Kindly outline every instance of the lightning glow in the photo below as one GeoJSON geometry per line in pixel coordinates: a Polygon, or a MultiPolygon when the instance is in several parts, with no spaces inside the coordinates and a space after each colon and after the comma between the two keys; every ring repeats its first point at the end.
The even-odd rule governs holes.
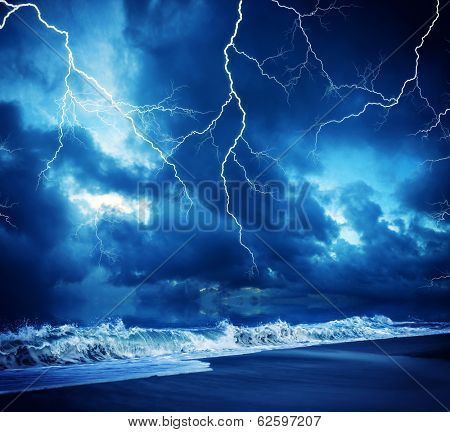
{"type": "MultiPolygon", "coordinates": [[[[175,163],[169,161],[165,153],[152,141],[145,136],[139,129],[130,111],[123,108],[123,104],[116,100],[110,92],[99,83],[96,79],[77,67],[72,50],[70,46],[70,37],[68,32],[60,29],[49,23],[42,17],[40,9],[33,3],[12,4],[4,0],[0,0],[0,2],[10,9],[4,17],[0,25],[0,31],[4,28],[9,18],[23,8],[31,8],[35,10],[38,20],[42,24],[48,29],[60,35],[64,38],[64,44],[67,54],[67,63],[68,67],[64,78],[65,88],[65,92],[62,98],[62,103],[59,117],[58,132],[58,146],[52,158],[47,161],[44,169],[39,173],[38,180],[38,187],[42,180],[47,174],[53,163],[57,158],[64,145],[63,140],[66,133],[68,111],[71,105],[76,105],[89,112],[85,104],[79,102],[70,85],[69,80],[73,74],[77,74],[88,83],[108,101],[111,107],[129,122],[136,137],[149,144],[165,164],[172,168],[175,177],[183,186],[187,199],[193,204],[188,192],[185,184],[179,174],[175,163]]],[[[97,114],[99,110],[94,110],[97,114]]]]}
{"type": "Polygon", "coordinates": [[[10,155],[12,155],[16,152],[22,150],[22,148],[10,148],[8,144],[9,144],[9,138],[5,139],[0,139],[0,152],[4,152],[10,155]]]}
{"type": "Polygon", "coordinates": [[[10,203],[7,201],[5,201],[0,203],[0,219],[5,221],[3,222],[7,223],[11,228],[16,228],[16,226],[11,220],[11,216],[6,213],[6,212],[18,204],[16,203],[10,203]]]}
{"type": "Polygon", "coordinates": [[[82,214],[86,220],[78,226],[75,233],[75,237],[79,238],[83,229],[90,229],[94,232],[96,241],[94,246],[91,251],[91,255],[98,254],[98,265],[100,265],[105,257],[110,262],[114,262],[118,260],[119,256],[115,249],[106,245],[106,243],[101,234],[103,224],[116,225],[122,222],[125,218],[132,219],[134,215],[134,209],[138,206],[136,202],[127,199],[116,193],[101,194],[95,195],[83,190],[81,193],[69,194],[70,201],[76,203],[82,214]]]}
{"type": "Polygon", "coordinates": [[[439,223],[444,221],[448,218],[450,218],[450,205],[448,199],[432,204],[434,206],[439,208],[433,212],[432,215],[435,220],[439,223]]]}
{"type": "MultiPolygon", "coordinates": [[[[47,178],[51,168],[63,150],[66,135],[74,135],[75,126],[93,132],[83,125],[76,112],[77,107],[82,113],[95,116],[108,128],[119,129],[116,123],[110,119],[112,113],[125,120],[135,138],[149,145],[161,162],[161,168],[170,167],[175,179],[182,185],[185,199],[189,202],[189,211],[194,204],[179,168],[186,170],[174,159],[179,148],[194,138],[203,138],[198,147],[208,140],[215,147],[220,164],[220,177],[224,187],[227,214],[237,227],[239,245],[249,254],[251,261],[251,273],[258,271],[254,252],[244,238],[244,227],[232,209],[227,168],[234,163],[243,173],[245,179],[256,193],[268,193],[251,179],[248,168],[238,157],[237,147],[241,146],[257,158],[264,158],[280,166],[280,159],[271,156],[269,151],[255,151],[246,137],[247,117],[245,102],[236,89],[230,55],[234,53],[254,64],[260,75],[274,84],[286,95],[287,103],[293,90],[305,73],[313,75],[315,68],[326,83],[326,94],[335,96],[342,102],[353,91],[363,92],[370,100],[342,116],[326,119],[324,115],[306,130],[313,133],[311,154],[315,155],[318,149],[320,136],[324,129],[332,125],[339,125],[351,119],[363,116],[369,109],[377,107],[385,112],[385,120],[391,109],[395,108],[406,95],[417,94],[431,114],[432,118],[429,124],[416,132],[416,136],[427,137],[434,130],[440,129],[444,139],[450,136],[442,121],[450,109],[439,112],[431,104],[420,86],[419,73],[420,54],[426,41],[440,17],[440,0],[436,0],[435,13],[414,49],[414,67],[409,76],[402,83],[393,96],[387,95],[376,89],[375,81],[380,77],[382,63],[375,67],[368,66],[362,73],[357,72],[361,82],[337,83],[328,70],[326,64],[310,37],[306,23],[311,19],[318,19],[321,25],[325,28],[324,18],[327,14],[336,13],[345,16],[345,11],[355,6],[348,4],[338,5],[336,1],[323,8],[318,0],[309,12],[300,12],[296,7],[284,4],[281,0],[270,0],[271,4],[279,10],[294,17],[287,47],[282,47],[276,54],[260,59],[237,46],[236,40],[244,19],[243,10],[244,0],[238,0],[237,15],[230,38],[223,49],[224,70],[228,83],[228,93],[225,100],[205,127],[190,130],[179,136],[174,137],[162,131],[156,114],[178,115],[194,119],[212,114],[177,105],[175,98],[181,87],[173,87],[171,93],[159,103],[137,106],[118,99],[94,77],[79,67],[71,47],[69,33],[48,22],[42,15],[38,6],[33,3],[14,4],[4,0],[0,2],[9,9],[0,23],[0,31],[4,28],[11,17],[22,9],[33,9],[38,20],[46,29],[63,37],[67,67],[64,77],[64,93],[61,100],[58,118],[58,145],[51,158],[47,160],[38,176],[37,187],[47,178]],[[213,138],[216,126],[231,105],[236,105],[240,115],[239,128],[222,155],[213,138]],[[302,58],[293,66],[288,67],[281,76],[268,72],[266,67],[269,63],[281,61],[287,53],[293,53],[295,49],[295,37],[299,34],[306,46],[302,58]],[[97,97],[84,99],[75,90],[71,80],[76,77],[80,78],[93,89],[97,97]]],[[[95,227],[98,248],[101,256],[108,254],[99,235],[98,224],[109,212],[100,210],[101,206],[96,209],[95,217],[87,223],[95,227]]],[[[0,217],[11,225],[10,218],[0,212],[0,217]]],[[[450,156],[445,156],[432,162],[447,160],[450,156]]],[[[305,133],[294,142],[300,142],[305,133]]],[[[6,204],[0,207],[7,210],[6,204]]],[[[447,209],[442,215],[446,216],[447,209]]]]}
{"type": "Polygon", "coordinates": [[[310,61],[310,55],[319,64],[321,75],[325,78],[328,83],[328,92],[337,94],[341,98],[345,96],[340,92],[343,90],[350,91],[361,90],[376,99],[363,104],[360,109],[338,118],[327,120],[319,120],[307,130],[314,130],[313,154],[317,151],[319,136],[323,129],[328,126],[334,124],[341,124],[347,120],[361,116],[366,113],[370,107],[378,107],[388,111],[398,105],[402,97],[417,91],[428,107],[432,110],[435,120],[430,130],[440,124],[441,117],[447,113],[447,109],[444,113],[437,115],[435,109],[431,107],[428,99],[424,97],[419,82],[419,71],[420,51],[440,16],[440,0],[436,1],[435,15],[426,31],[422,36],[418,45],[414,47],[415,57],[415,66],[412,75],[403,82],[396,96],[390,97],[385,95],[379,91],[375,90],[374,83],[380,72],[381,64],[374,69],[370,69],[363,74],[363,80],[359,83],[352,83],[336,84],[326,70],[324,62],[313,47],[307,32],[303,24],[304,18],[317,16],[317,12],[324,13],[328,13],[333,10],[343,11],[334,4],[326,9],[321,9],[317,6],[313,12],[306,14],[302,14],[292,6],[287,6],[283,4],[278,0],[272,0],[279,8],[287,10],[296,15],[296,19],[293,31],[300,30],[307,45],[305,60],[297,66],[289,71],[291,72],[296,71],[297,75],[290,79],[288,86],[296,83],[300,78],[310,61]],[[412,88],[406,91],[411,84],[412,88]]]}
{"type": "Polygon", "coordinates": [[[91,255],[98,253],[98,265],[100,266],[104,258],[105,258],[112,263],[117,261],[119,257],[114,248],[107,247],[100,233],[101,226],[103,223],[116,224],[120,223],[121,219],[118,219],[116,210],[110,207],[101,205],[95,212],[93,217],[89,218],[84,222],[78,226],[75,233],[75,237],[78,238],[82,229],[86,228],[90,228],[94,230],[96,241],[95,245],[91,250],[91,255]]]}
{"type": "Polygon", "coordinates": [[[448,273],[442,273],[441,275],[433,277],[429,282],[429,284],[425,286],[430,288],[432,287],[437,283],[450,279],[450,273],[446,272],[448,273]]]}

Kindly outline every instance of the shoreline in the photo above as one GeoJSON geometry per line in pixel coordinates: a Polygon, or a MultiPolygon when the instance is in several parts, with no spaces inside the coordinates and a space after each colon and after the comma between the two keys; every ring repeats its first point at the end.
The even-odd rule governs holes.
{"type": "MultiPolygon", "coordinates": [[[[445,411],[450,405],[450,334],[406,337],[316,345],[307,347],[267,350],[246,354],[198,358],[210,364],[211,370],[194,373],[131,379],[120,381],[80,385],[28,392],[21,395],[7,410],[14,411],[372,411],[445,411]]],[[[0,403],[2,408],[16,397],[18,393],[0,394],[0,403]]]]}

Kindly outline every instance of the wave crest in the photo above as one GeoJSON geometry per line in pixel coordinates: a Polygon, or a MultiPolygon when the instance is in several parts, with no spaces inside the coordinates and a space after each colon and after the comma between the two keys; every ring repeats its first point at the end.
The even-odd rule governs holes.
{"type": "Polygon", "coordinates": [[[51,326],[46,325],[40,327],[24,326],[15,331],[0,333],[0,368],[6,369],[27,366],[45,366],[95,362],[104,360],[146,357],[190,353],[209,355],[220,355],[239,351],[334,343],[339,342],[422,335],[448,332],[449,326],[443,323],[394,322],[387,317],[379,315],[372,317],[355,317],[318,324],[301,324],[291,325],[284,321],[278,321],[253,327],[237,326],[225,321],[212,328],[172,329],[157,329],[134,327],[126,327],[121,320],[111,323],[105,323],[92,327],[81,327],[74,325],[51,326]]]}

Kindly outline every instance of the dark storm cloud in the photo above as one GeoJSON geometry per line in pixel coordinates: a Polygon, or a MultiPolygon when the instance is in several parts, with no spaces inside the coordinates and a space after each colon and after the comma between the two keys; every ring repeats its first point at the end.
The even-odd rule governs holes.
{"type": "MultiPolygon", "coordinates": [[[[425,163],[421,168],[416,175],[404,182],[399,188],[398,194],[403,203],[408,207],[419,212],[430,215],[439,210],[439,202],[445,201],[450,194],[450,178],[448,174],[448,168],[447,164],[435,163],[431,164],[425,163]]],[[[447,222],[444,219],[443,223],[447,222]]]]}
{"type": "Polygon", "coordinates": [[[55,142],[56,134],[22,129],[19,111],[16,106],[8,104],[0,104],[0,131],[10,138],[8,144],[21,150],[15,152],[11,159],[3,162],[0,171],[0,182],[2,189],[2,199],[17,204],[8,212],[17,228],[2,224],[0,231],[0,246],[1,252],[0,268],[2,291],[1,311],[0,315],[3,321],[25,319],[51,319],[60,300],[54,290],[55,284],[64,281],[80,281],[83,277],[82,263],[63,245],[69,231],[69,226],[66,218],[67,204],[56,189],[43,187],[36,191],[37,175],[41,168],[42,163],[39,159],[43,156],[46,147],[55,142]]]}
{"type": "MultiPolygon", "coordinates": [[[[53,165],[50,175],[57,178],[60,175],[69,175],[75,178],[79,186],[89,188],[101,192],[107,192],[113,190],[128,195],[137,193],[137,180],[145,178],[144,170],[140,167],[128,167],[120,166],[120,161],[110,156],[105,154],[95,145],[91,136],[84,131],[76,128],[73,134],[77,139],[67,138],[61,153],[62,157],[57,159],[53,165]]],[[[131,143],[129,147],[135,147],[131,143]]]]}
{"type": "MultiPolygon", "coordinates": [[[[7,139],[4,145],[11,150],[18,149],[13,153],[1,152],[2,164],[0,169],[1,203],[16,203],[13,207],[5,210],[15,227],[2,223],[0,230],[0,239],[2,254],[0,269],[2,284],[2,298],[0,315],[3,321],[30,319],[42,320],[57,319],[58,311],[75,302],[84,303],[87,299],[59,288],[67,283],[79,283],[97,266],[98,256],[90,253],[94,240],[90,238],[86,245],[81,245],[74,237],[78,216],[77,209],[67,199],[67,191],[62,183],[43,179],[37,189],[38,174],[45,166],[45,162],[54,151],[57,140],[57,132],[45,132],[24,127],[20,111],[16,105],[2,103],[0,107],[0,130],[7,139]]],[[[100,152],[93,144],[92,139],[82,131],[77,130],[77,140],[69,140],[61,151],[62,158],[57,159],[48,174],[52,178],[68,175],[74,176],[81,187],[93,187],[97,192],[107,193],[112,190],[137,195],[137,180],[129,171],[119,168],[116,161],[100,152]]],[[[107,235],[117,236],[117,242],[125,242],[126,231],[121,235],[113,231],[107,235]]],[[[126,224],[121,228],[126,229],[126,224]]]]}
{"type": "Polygon", "coordinates": [[[444,302],[435,312],[440,315],[445,314],[445,305],[449,299],[449,292],[443,287],[434,291],[426,287],[431,276],[449,260],[449,236],[444,232],[421,228],[413,222],[406,231],[396,232],[389,228],[387,223],[383,221],[381,208],[371,200],[371,189],[365,184],[358,183],[350,186],[340,195],[345,205],[345,214],[351,222],[354,229],[361,234],[363,243],[360,248],[346,246],[339,262],[328,263],[330,271],[320,276],[322,286],[330,286],[331,282],[328,277],[332,278],[333,291],[353,297],[357,297],[370,303],[386,302],[388,308],[403,302],[413,304],[418,308],[422,301],[429,302],[433,296],[444,302]]]}
{"type": "MultiPolygon", "coordinates": [[[[228,318],[237,322],[256,322],[281,318],[297,321],[339,317],[339,313],[323,299],[314,286],[347,314],[383,313],[404,319],[407,315],[448,319],[449,290],[445,283],[428,284],[432,277],[447,269],[450,258],[448,234],[444,223],[437,227],[429,217],[434,203],[450,196],[446,162],[413,170],[422,161],[444,155],[448,143],[433,136],[423,141],[412,135],[411,125],[424,125],[429,118],[414,94],[391,112],[381,129],[382,111],[374,109],[361,118],[325,129],[319,140],[317,161],[310,153],[313,146],[312,133],[303,136],[281,162],[286,172],[269,160],[254,157],[241,141],[235,150],[252,179],[273,164],[260,179],[302,182],[314,178],[302,209],[310,225],[304,229],[273,232],[244,230],[243,239],[253,252],[260,272],[249,278],[251,262],[249,254],[239,243],[237,229],[224,231],[225,222],[233,226],[230,216],[223,211],[225,202],[223,188],[217,202],[223,210],[217,215],[218,231],[166,232],[144,230],[133,218],[99,225],[100,235],[106,246],[118,252],[116,260],[100,259],[93,228],[74,239],[76,225],[87,221],[73,202],[63,180],[73,176],[78,189],[95,194],[116,193],[129,200],[137,199],[139,181],[174,181],[173,169],[158,171],[136,163],[126,163],[116,154],[106,154],[88,131],[75,128],[76,140],[67,135],[64,147],[50,170],[48,180],[35,190],[38,174],[57,146],[57,132],[28,126],[33,117],[24,114],[29,107],[22,103],[0,105],[0,132],[12,148],[24,148],[11,156],[5,155],[0,170],[1,198],[19,203],[8,211],[17,229],[0,224],[0,269],[2,293],[1,320],[34,319],[57,322],[62,317],[88,322],[99,316],[93,297],[111,297],[104,312],[148,277],[120,312],[127,322],[146,325],[194,325],[228,318]],[[326,210],[335,205],[360,241],[353,245],[342,236],[343,225],[326,210]],[[194,234],[193,238],[166,263],[160,265],[194,234]],[[345,169],[326,166],[328,156],[345,169]],[[355,158],[350,161],[347,148],[354,149],[355,158]],[[383,191],[379,187],[392,181],[383,191]]],[[[138,56],[136,78],[126,86],[134,104],[153,102],[166,96],[172,85],[187,85],[178,95],[183,105],[209,112],[196,119],[198,128],[213,117],[228,95],[223,50],[232,33],[237,15],[235,1],[124,1],[123,50],[138,56]]],[[[288,104],[281,88],[259,76],[253,63],[230,52],[230,65],[235,77],[235,85],[248,112],[246,137],[256,149],[280,155],[338,100],[334,95],[323,96],[327,83],[315,66],[294,88],[288,104]]],[[[432,13],[429,5],[414,2],[399,24],[395,14],[385,14],[395,6],[386,2],[350,9],[347,22],[339,16],[327,16],[330,32],[325,32],[315,20],[308,23],[313,39],[338,83],[355,80],[355,68],[389,53],[432,13]]],[[[220,182],[220,163],[240,127],[240,112],[233,103],[215,129],[215,144],[197,137],[186,142],[173,157],[182,178],[197,185],[203,180],[220,182]]],[[[274,54],[283,43],[295,17],[285,12],[275,17],[273,3],[247,2],[237,44],[260,58],[274,54]]],[[[384,65],[377,85],[390,93],[410,73],[415,37],[384,65]]],[[[52,92],[59,73],[49,76],[36,57],[35,62],[13,61],[20,77],[36,81],[36,87],[52,92]]],[[[158,160],[152,150],[130,139],[122,144],[139,160],[158,160]]],[[[363,92],[355,92],[331,114],[343,115],[367,99],[363,92]]],[[[11,42],[17,37],[19,49],[26,45],[21,31],[14,27],[0,51],[12,56],[11,42]]],[[[298,50],[271,68],[279,75],[298,58],[302,45],[299,37],[298,50]]],[[[430,59],[442,51],[444,26],[439,28],[433,39],[430,59]]],[[[242,168],[229,162],[225,173],[235,180],[243,180],[242,168]]],[[[441,81],[423,83],[431,93],[442,94],[441,81]]],[[[170,119],[164,126],[182,130],[186,121],[170,119]]],[[[20,82],[12,85],[19,95],[20,82]]],[[[118,75],[125,73],[117,61],[118,75]]],[[[238,216],[245,218],[245,208],[238,216]]]]}

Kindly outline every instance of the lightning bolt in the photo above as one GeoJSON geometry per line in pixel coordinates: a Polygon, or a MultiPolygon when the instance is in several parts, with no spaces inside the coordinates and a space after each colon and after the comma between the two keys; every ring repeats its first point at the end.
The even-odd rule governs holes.
{"type": "Polygon", "coordinates": [[[450,273],[446,272],[448,273],[444,273],[439,276],[436,276],[430,279],[429,284],[425,287],[431,288],[436,284],[434,283],[445,280],[450,279],[450,273]]]}
{"type": "Polygon", "coordinates": [[[227,213],[231,216],[238,228],[240,244],[247,250],[251,257],[252,263],[251,272],[258,270],[253,253],[247,245],[243,242],[242,235],[243,228],[235,215],[230,209],[230,197],[227,185],[227,179],[225,175],[225,168],[231,154],[235,155],[233,159],[237,161],[234,150],[243,136],[246,126],[246,112],[243,107],[241,99],[235,89],[232,74],[229,68],[230,59],[228,53],[230,49],[235,47],[234,42],[243,18],[242,11],[242,0],[240,0],[238,7],[238,19],[235,24],[234,32],[224,50],[225,62],[224,68],[229,80],[229,101],[235,99],[242,115],[241,122],[241,127],[232,144],[228,149],[221,164],[221,176],[223,181],[226,198],[226,207],[227,213]]]}
{"type": "Polygon", "coordinates": [[[4,220],[10,227],[15,228],[17,227],[12,223],[10,215],[3,213],[17,205],[17,203],[10,203],[7,201],[3,201],[5,202],[0,203],[0,219],[4,220]]]}
{"type": "MultiPolygon", "coordinates": [[[[314,137],[312,155],[318,150],[319,137],[323,129],[332,124],[341,124],[350,119],[362,116],[372,107],[377,107],[386,111],[385,119],[391,109],[398,105],[403,97],[416,92],[433,115],[433,120],[428,128],[419,130],[416,134],[427,134],[432,130],[441,125],[441,120],[449,112],[449,107],[439,114],[423,94],[419,79],[419,73],[420,51],[429,35],[440,17],[440,0],[436,0],[435,14],[425,33],[421,36],[420,41],[414,48],[415,58],[415,65],[412,75],[403,82],[395,96],[388,96],[375,89],[375,82],[379,77],[381,69],[381,64],[373,69],[369,64],[361,75],[358,71],[358,75],[362,80],[358,83],[335,83],[327,69],[324,61],[314,47],[304,23],[308,18],[318,18],[322,26],[326,28],[323,19],[327,14],[335,11],[345,16],[344,9],[355,7],[351,4],[338,6],[336,1],[324,8],[317,2],[312,11],[303,14],[293,6],[284,4],[279,0],[270,0],[276,7],[293,14],[295,18],[290,34],[289,47],[280,49],[278,53],[260,60],[243,50],[238,49],[232,44],[235,52],[255,64],[261,75],[279,86],[286,93],[288,100],[292,90],[301,79],[305,71],[312,75],[312,67],[318,67],[320,75],[324,78],[327,84],[326,94],[333,94],[342,100],[350,94],[347,92],[360,91],[374,99],[365,103],[357,110],[340,117],[318,122],[307,130],[314,130],[314,137]],[[286,54],[295,50],[294,40],[297,33],[300,33],[306,45],[306,49],[303,60],[294,66],[286,67],[284,75],[288,75],[286,80],[266,71],[265,67],[267,63],[283,59],[286,54]]],[[[443,129],[446,138],[449,130],[443,129]]],[[[243,3],[239,2],[239,12],[243,3]]]]}
{"type": "MultiPolygon", "coordinates": [[[[232,213],[228,188],[228,181],[225,175],[225,168],[229,159],[238,143],[243,136],[246,114],[240,98],[235,90],[232,76],[229,66],[229,50],[234,47],[234,41],[240,24],[242,20],[242,0],[238,7],[239,17],[235,25],[234,33],[224,50],[225,62],[225,69],[229,82],[230,91],[227,99],[222,105],[216,117],[202,130],[193,130],[178,138],[164,136],[161,142],[172,143],[173,147],[166,152],[152,140],[147,137],[140,129],[134,117],[135,114],[142,123],[148,125],[148,118],[156,112],[165,113],[171,115],[180,114],[190,116],[207,113],[177,106],[171,106],[169,102],[179,88],[173,89],[171,95],[159,103],[152,105],[137,106],[115,99],[112,94],[93,77],[77,66],[70,44],[70,36],[68,32],[49,23],[44,19],[38,6],[33,3],[12,4],[5,0],[0,0],[0,3],[9,8],[0,25],[0,31],[4,28],[8,20],[16,13],[22,9],[29,8],[34,10],[40,23],[47,29],[54,32],[63,37],[66,54],[67,69],[64,78],[64,92],[61,102],[58,125],[58,146],[53,155],[46,163],[38,176],[37,188],[46,177],[49,171],[63,149],[65,136],[77,126],[82,127],[74,111],[75,106],[81,108],[84,112],[96,115],[102,122],[111,127],[114,126],[107,121],[103,102],[90,99],[82,101],[71,87],[70,80],[73,75],[79,76],[107,101],[109,106],[127,120],[135,136],[149,145],[158,155],[164,164],[172,169],[174,176],[183,186],[184,194],[190,204],[189,209],[194,205],[186,185],[179,173],[176,164],[170,160],[182,144],[192,137],[206,135],[213,137],[214,130],[228,105],[235,99],[242,114],[242,123],[241,128],[221,163],[221,177],[223,181],[226,197],[226,210],[238,227],[239,237],[239,243],[250,254],[252,263],[251,272],[257,270],[254,256],[251,250],[243,241],[243,228],[236,216],[232,213]]],[[[100,251],[104,250],[102,241],[98,237],[98,228],[96,234],[100,251]]],[[[98,223],[96,214],[97,224],[94,220],[94,225],[98,227],[98,223]]],[[[264,156],[264,151],[258,156],[264,156]]]]}
{"type": "MultiPolygon", "coordinates": [[[[336,83],[327,70],[326,64],[314,46],[305,24],[310,19],[318,19],[321,25],[325,28],[324,18],[327,14],[335,12],[345,16],[344,10],[355,6],[350,4],[340,6],[335,2],[323,8],[318,0],[310,12],[302,13],[293,6],[287,5],[280,0],[269,0],[277,9],[294,16],[288,46],[282,48],[275,54],[261,60],[236,45],[236,39],[243,20],[243,0],[239,0],[237,7],[237,16],[231,36],[223,50],[224,60],[224,71],[228,81],[228,94],[217,113],[204,128],[193,129],[178,137],[173,137],[162,132],[155,114],[181,115],[193,118],[200,115],[207,115],[212,112],[202,112],[180,106],[173,101],[180,87],[173,88],[168,97],[153,105],[136,106],[117,99],[93,77],[78,67],[70,43],[69,33],[49,23],[42,17],[40,9],[33,3],[12,4],[5,0],[0,1],[8,10],[0,24],[0,31],[4,28],[9,18],[23,8],[29,8],[34,10],[40,23],[47,29],[61,36],[64,41],[67,68],[64,78],[64,92],[60,105],[58,125],[58,147],[39,174],[37,186],[47,177],[49,171],[63,149],[65,137],[77,127],[83,127],[76,114],[75,107],[88,114],[93,114],[108,127],[117,127],[107,118],[111,110],[126,120],[135,138],[148,144],[160,159],[163,167],[167,166],[171,169],[176,180],[181,184],[190,209],[194,204],[186,185],[179,172],[174,157],[181,146],[192,139],[202,138],[199,147],[208,140],[216,148],[220,166],[220,177],[224,186],[226,212],[237,227],[239,243],[251,258],[251,274],[258,271],[254,254],[244,239],[244,227],[232,210],[227,169],[233,163],[242,170],[245,179],[256,192],[265,193],[248,175],[248,168],[238,159],[237,147],[242,146],[256,158],[266,158],[279,165],[279,159],[273,157],[266,151],[255,151],[246,138],[247,116],[244,102],[236,89],[230,64],[230,54],[234,53],[252,63],[263,77],[278,86],[285,94],[288,104],[290,94],[305,73],[312,74],[316,68],[326,83],[326,94],[333,94],[342,101],[350,92],[359,91],[369,96],[370,100],[351,112],[339,117],[318,121],[307,130],[313,131],[312,155],[317,151],[321,132],[330,125],[339,125],[350,119],[362,116],[373,106],[385,110],[385,119],[392,108],[396,107],[405,96],[416,92],[434,117],[428,127],[418,130],[417,135],[426,136],[433,130],[442,126],[442,120],[450,109],[438,113],[423,93],[419,80],[420,51],[440,16],[440,0],[436,0],[435,15],[414,49],[415,65],[410,77],[403,82],[394,97],[386,95],[376,89],[375,82],[380,75],[381,65],[374,68],[368,66],[360,75],[361,83],[336,83]],[[222,157],[214,140],[214,132],[225,111],[232,104],[236,105],[240,114],[240,127],[222,157]],[[307,47],[303,56],[296,65],[288,67],[281,76],[268,72],[266,67],[270,63],[281,61],[288,53],[294,52],[296,35],[301,36],[307,47]],[[107,103],[97,99],[81,99],[70,84],[72,76],[78,76],[91,86],[107,103]],[[157,139],[149,138],[148,133],[156,133],[157,139]]],[[[103,246],[98,236],[98,222],[94,221],[100,251],[103,246]]]]}
{"type": "MultiPolygon", "coordinates": [[[[164,151],[142,133],[139,129],[134,119],[131,114],[136,107],[131,110],[125,109],[122,103],[116,100],[110,92],[104,87],[93,77],[77,67],[72,50],[70,46],[70,38],[68,32],[48,23],[42,16],[40,9],[33,3],[12,4],[4,0],[0,0],[0,3],[4,5],[10,9],[4,17],[0,25],[0,31],[4,28],[9,18],[23,8],[31,8],[36,12],[38,20],[42,24],[48,29],[62,36],[64,40],[64,45],[67,55],[66,61],[68,66],[64,79],[65,90],[62,100],[58,126],[58,146],[51,159],[48,160],[44,169],[38,175],[38,186],[46,175],[57,158],[64,146],[63,141],[66,134],[66,125],[69,107],[76,105],[89,112],[88,107],[79,101],[71,88],[69,81],[73,74],[80,76],[84,81],[88,83],[109,102],[110,106],[124,118],[128,121],[135,136],[149,145],[159,156],[164,164],[168,166],[173,170],[174,176],[183,186],[184,192],[191,205],[194,205],[190,197],[185,183],[181,178],[176,167],[175,163],[170,161],[164,151]]],[[[147,107],[146,110],[152,109],[147,107]]]]}
{"type": "MultiPolygon", "coordinates": [[[[16,226],[11,220],[11,216],[6,213],[6,211],[14,207],[19,203],[16,202],[10,203],[9,200],[4,200],[6,201],[0,202],[0,220],[2,220],[12,228],[16,228],[16,226]]],[[[21,148],[17,148],[11,149],[8,145],[9,138],[4,139],[0,139],[0,152],[4,153],[7,157],[11,157],[15,152],[22,150],[21,148]]]]}
{"type": "Polygon", "coordinates": [[[439,206],[439,209],[432,213],[432,217],[436,220],[438,224],[441,222],[445,221],[449,216],[450,218],[450,205],[448,199],[432,204],[434,206],[439,206]]]}
{"type": "Polygon", "coordinates": [[[333,92],[342,97],[341,90],[360,90],[376,98],[377,100],[366,102],[357,112],[352,112],[342,117],[320,122],[315,126],[313,153],[317,152],[319,136],[323,129],[332,124],[341,124],[350,119],[359,117],[366,113],[370,107],[378,107],[387,110],[387,112],[398,104],[403,96],[405,96],[407,88],[411,83],[413,87],[406,94],[410,94],[416,90],[436,116],[436,112],[431,106],[427,98],[423,96],[419,81],[418,71],[420,58],[420,51],[438,19],[440,15],[440,0],[437,0],[436,5],[434,18],[421,38],[419,44],[415,46],[414,50],[415,54],[415,65],[413,74],[403,82],[397,95],[393,97],[389,97],[374,89],[374,81],[378,76],[380,67],[378,67],[375,77],[367,83],[366,76],[361,83],[343,84],[335,84],[328,73],[325,69],[324,63],[313,48],[309,37],[305,29],[302,24],[304,18],[315,16],[314,12],[309,14],[302,14],[293,7],[284,5],[279,0],[271,0],[279,7],[291,11],[297,15],[297,19],[296,24],[300,29],[307,44],[307,54],[305,62],[300,65],[299,69],[302,71],[309,60],[309,52],[320,66],[321,73],[327,81],[329,86],[328,91],[333,92]]]}
{"type": "Polygon", "coordinates": [[[24,149],[20,148],[10,148],[8,144],[9,142],[9,137],[5,139],[0,139],[0,152],[4,152],[8,154],[8,155],[12,155],[16,152],[24,149]]]}
{"type": "Polygon", "coordinates": [[[414,134],[428,139],[430,133],[435,129],[439,127],[441,130],[443,135],[442,135],[441,139],[446,139],[450,138],[450,131],[442,123],[442,119],[450,112],[450,108],[447,108],[441,112],[437,114],[435,112],[435,117],[428,127],[419,130],[414,134]]]}
{"type": "Polygon", "coordinates": [[[94,255],[98,250],[98,265],[100,266],[104,258],[105,258],[112,263],[118,260],[118,255],[114,249],[106,247],[105,243],[100,233],[100,225],[104,222],[111,224],[116,224],[120,223],[120,220],[114,209],[107,206],[101,205],[95,212],[94,216],[90,219],[78,226],[75,233],[75,237],[78,238],[82,229],[90,227],[94,230],[96,241],[95,245],[91,250],[91,255],[94,255]]]}

